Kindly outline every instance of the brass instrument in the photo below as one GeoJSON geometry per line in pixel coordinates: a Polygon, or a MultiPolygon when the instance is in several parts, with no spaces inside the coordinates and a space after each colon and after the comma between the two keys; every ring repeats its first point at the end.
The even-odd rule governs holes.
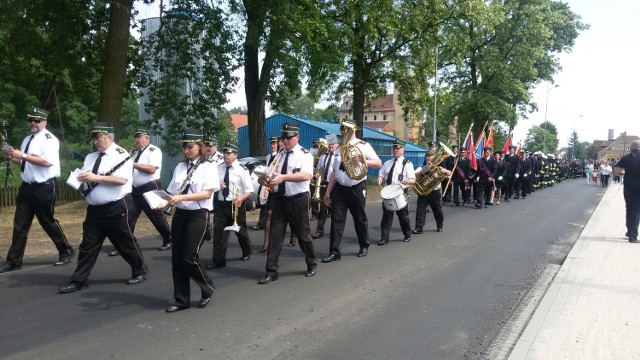
{"type": "Polygon", "coordinates": [[[240,231],[240,227],[237,223],[238,209],[239,209],[237,203],[238,193],[238,189],[233,189],[232,211],[233,225],[225,227],[223,231],[231,231],[238,232],[240,231]]]}
{"type": "Polygon", "coordinates": [[[345,126],[344,129],[343,141],[340,148],[341,153],[341,157],[345,171],[349,177],[355,180],[362,180],[367,174],[367,168],[366,159],[363,152],[355,145],[349,143],[355,133],[355,128],[345,126]]]}
{"type": "Polygon", "coordinates": [[[433,191],[447,176],[445,169],[439,166],[440,163],[450,156],[454,156],[453,152],[445,145],[440,142],[440,149],[441,153],[429,163],[430,171],[429,173],[421,175],[412,186],[415,193],[422,196],[426,195],[433,191]]]}
{"type": "Polygon", "coordinates": [[[286,155],[286,150],[282,149],[275,155],[275,158],[270,165],[263,174],[256,171],[253,172],[262,178],[264,182],[264,186],[267,188],[270,193],[274,192],[274,186],[270,183],[272,179],[276,177],[278,173],[278,169],[280,165],[281,161],[283,161],[283,156],[286,155]]]}
{"type": "MultiPolygon", "coordinates": [[[[319,198],[320,194],[321,187],[323,186],[322,181],[322,176],[324,169],[320,169],[317,176],[313,176],[310,182],[310,186],[315,188],[313,194],[312,201],[318,202],[322,202],[323,200],[319,198]],[[318,198],[315,197],[318,196],[318,198]]],[[[314,171],[316,171],[317,165],[321,157],[327,153],[328,149],[328,142],[323,138],[319,138],[318,151],[314,159],[314,171]]]]}

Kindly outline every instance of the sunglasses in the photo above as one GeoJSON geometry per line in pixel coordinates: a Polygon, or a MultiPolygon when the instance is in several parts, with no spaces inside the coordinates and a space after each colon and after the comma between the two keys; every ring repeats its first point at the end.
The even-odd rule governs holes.
{"type": "Polygon", "coordinates": [[[44,119],[34,118],[30,118],[25,121],[31,123],[32,122],[38,124],[39,124],[43,121],[45,121],[44,119]]]}
{"type": "Polygon", "coordinates": [[[294,136],[284,136],[280,138],[284,140],[286,140],[284,139],[289,140],[295,137],[297,135],[292,135],[294,136]]]}

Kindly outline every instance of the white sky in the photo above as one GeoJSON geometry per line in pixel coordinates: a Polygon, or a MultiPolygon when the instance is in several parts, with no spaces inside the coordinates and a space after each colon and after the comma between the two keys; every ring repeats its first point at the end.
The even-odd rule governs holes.
{"type": "MultiPolygon", "coordinates": [[[[561,147],[566,145],[574,126],[580,141],[606,140],[609,129],[613,129],[615,138],[622,132],[626,131],[631,135],[640,135],[640,127],[635,107],[639,103],[640,71],[635,70],[640,59],[640,21],[636,20],[640,12],[640,0],[568,0],[571,9],[582,17],[582,21],[589,24],[592,28],[579,34],[571,53],[559,55],[563,70],[556,75],[554,84],[542,83],[533,92],[534,100],[538,105],[540,111],[529,115],[529,119],[521,119],[514,130],[514,142],[523,141],[531,126],[538,125],[544,121],[547,90],[557,84],[561,86],[548,91],[548,99],[547,120],[556,125],[561,147]]],[[[244,91],[244,82],[241,80],[236,87],[235,93],[230,95],[226,107],[246,106],[244,91]]],[[[140,12],[140,18],[158,16],[158,5],[147,6],[136,1],[136,7],[140,12]]],[[[243,70],[239,69],[235,74],[242,78],[243,70]]]]}

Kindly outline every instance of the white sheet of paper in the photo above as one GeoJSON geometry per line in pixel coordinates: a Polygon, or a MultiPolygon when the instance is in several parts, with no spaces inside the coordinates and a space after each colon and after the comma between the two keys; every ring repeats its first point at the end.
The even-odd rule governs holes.
{"type": "Polygon", "coordinates": [[[78,175],[82,172],[77,168],[71,172],[68,178],[66,183],[70,186],[77,190],[78,190],[81,185],[81,182],[77,180],[78,175]]]}
{"type": "Polygon", "coordinates": [[[161,189],[149,191],[143,194],[144,197],[152,209],[157,209],[161,207],[165,207],[168,203],[170,196],[166,191],[161,189]]]}

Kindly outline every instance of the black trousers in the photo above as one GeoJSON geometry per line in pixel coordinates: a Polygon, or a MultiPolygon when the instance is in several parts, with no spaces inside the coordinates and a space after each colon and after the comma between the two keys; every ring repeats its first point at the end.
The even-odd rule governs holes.
{"type": "Polygon", "coordinates": [[[144,274],[148,271],[138,244],[129,226],[128,219],[128,205],[131,201],[131,195],[127,194],[124,198],[102,205],[89,205],[83,227],[83,238],[79,248],[78,265],[71,277],[71,281],[82,283],[87,280],[95,264],[104,240],[107,236],[121,256],[131,267],[131,275],[136,276],[144,274]]]}
{"type": "Polygon", "coordinates": [[[530,182],[529,176],[525,177],[524,176],[520,176],[516,181],[516,196],[526,197],[528,193],[529,184],[530,182]]]}
{"type": "Polygon", "coordinates": [[[307,192],[290,197],[286,197],[278,195],[273,195],[273,202],[272,215],[270,225],[270,241],[267,253],[266,272],[269,274],[277,274],[279,268],[278,261],[282,248],[287,227],[289,223],[292,232],[296,235],[299,240],[300,247],[305,256],[306,265],[308,270],[317,268],[317,261],[310,229],[310,194],[307,192]]]}
{"type": "Polygon", "coordinates": [[[470,200],[470,189],[466,189],[465,182],[454,182],[453,185],[454,189],[453,190],[453,200],[454,204],[459,204],[459,194],[461,191],[462,195],[462,198],[464,203],[468,203],[470,200]]]}
{"type": "Polygon", "coordinates": [[[513,194],[516,189],[516,180],[514,175],[509,175],[505,180],[506,188],[504,192],[505,200],[510,198],[514,195],[513,194]]]}
{"type": "Polygon", "coordinates": [[[56,183],[55,179],[50,179],[45,182],[38,184],[32,184],[22,183],[17,196],[17,203],[14,218],[14,222],[12,242],[7,255],[7,263],[19,267],[22,263],[28,235],[35,215],[44,230],[53,242],[60,255],[65,255],[74,251],[68,242],[58,222],[54,217],[55,191],[56,183]]]}
{"type": "Polygon", "coordinates": [[[386,209],[382,206],[383,213],[381,223],[381,240],[389,240],[389,235],[391,227],[393,223],[393,218],[394,212],[397,216],[405,239],[411,237],[411,228],[409,214],[409,209],[407,204],[405,207],[397,211],[391,211],[386,209]]]}
{"type": "Polygon", "coordinates": [[[368,231],[368,220],[365,212],[366,198],[364,191],[366,190],[366,181],[363,181],[356,185],[351,187],[346,187],[336,183],[330,196],[332,208],[331,214],[330,253],[340,256],[340,247],[346,222],[346,218],[347,210],[352,214],[353,220],[360,248],[368,248],[370,245],[368,231]]]}
{"type": "Polygon", "coordinates": [[[428,194],[424,196],[418,196],[417,200],[416,217],[416,224],[415,228],[418,230],[422,230],[426,221],[427,205],[432,209],[433,215],[436,222],[436,226],[440,229],[443,228],[444,219],[444,215],[442,207],[442,196],[441,189],[437,189],[428,194]]]}
{"type": "MultiPolygon", "coordinates": [[[[226,255],[230,233],[223,230],[227,226],[233,225],[234,221],[232,215],[232,201],[220,201],[216,199],[215,202],[213,234],[213,262],[220,266],[226,265],[226,255]]],[[[240,227],[240,231],[236,233],[242,252],[242,257],[252,255],[252,248],[251,241],[248,235],[246,224],[246,209],[243,202],[243,205],[239,207],[236,221],[240,227]]]]}
{"type": "Polygon", "coordinates": [[[169,224],[163,212],[152,209],[144,198],[143,194],[148,191],[161,189],[160,181],[153,181],[140,187],[134,187],[132,194],[133,200],[132,205],[133,205],[129,212],[129,221],[132,232],[135,232],[136,225],[141,212],[144,212],[155,228],[162,237],[164,245],[171,243],[171,232],[169,224]]]}
{"type": "Polygon", "coordinates": [[[634,188],[625,185],[623,192],[625,200],[626,206],[626,224],[628,237],[631,239],[637,239],[638,235],[638,229],[640,221],[640,192],[638,188],[634,188]]]}
{"type": "Polygon", "coordinates": [[[484,196],[482,200],[484,200],[484,205],[488,205],[493,203],[493,196],[491,196],[495,193],[494,191],[496,190],[495,183],[494,181],[489,181],[484,184],[484,196]]]}
{"type": "Polygon", "coordinates": [[[319,234],[324,234],[324,229],[326,222],[327,219],[330,213],[330,208],[325,205],[322,201],[319,205],[319,211],[318,215],[316,232],[321,233],[319,234]]]}
{"type": "Polygon", "coordinates": [[[206,215],[208,211],[204,209],[196,210],[190,210],[176,209],[171,225],[173,245],[172,250],[172,275],[174,287],[174,297],[176,305],[185,306],[190,306],[190,278],[200,287],[202,297],[209,297],[213,294],[215,287],[212,281],[199,263],[199,252],[204,240],[204,236],[207,220],[206,215]]]}

